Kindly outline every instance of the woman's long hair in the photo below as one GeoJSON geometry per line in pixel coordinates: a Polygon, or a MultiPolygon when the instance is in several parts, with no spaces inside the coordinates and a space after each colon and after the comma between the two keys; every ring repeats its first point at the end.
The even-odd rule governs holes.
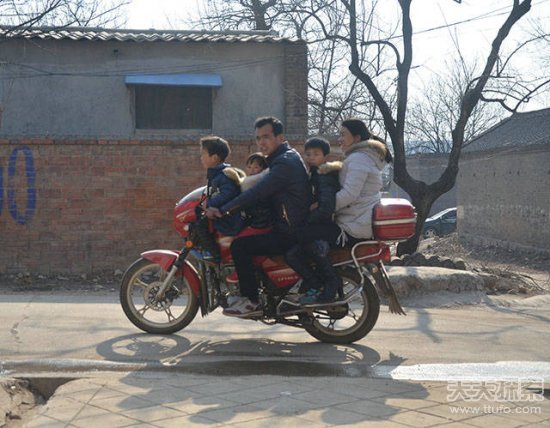
{"type": "Polygon", "coordinates": [[[371,138],[372,134],[363,121],[359,119],[351,118],[350,119],[344,120],[341,124],[341,126],[347,128],[352,135],[355,136],[360,135],[361,141],[365,141],[371,138]]]}
{"type": "Polygon", "coordinates": [[[352,136],[360,135],[361,141],[365,141],[371,139],[378,141],[384,144],[386,149],[386,154],[384,160],[387,164],[393,162],[393,158],[391,153],[388,148],[386,141],[380,137],[374,134],[368,129],[366,125],[362,120],[354,118],[344,120],[341,124],[341,126],[346,128],[350,132],[352,136]]]}

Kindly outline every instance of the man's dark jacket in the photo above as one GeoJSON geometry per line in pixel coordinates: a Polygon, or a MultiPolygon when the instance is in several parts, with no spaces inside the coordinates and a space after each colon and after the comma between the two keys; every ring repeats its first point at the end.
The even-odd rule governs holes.
{"type": "Polygon", "coordinates": [[[264,199],[270,200],[273,213],[273,220],[274,230],[281,233],[291,234],[299,230],[305,224],[312,198],[311,193],[311,188],[306,168],[300,155],[296,150],[289,147],[288,143],[284,143],[266,158],[269,168],[269,173],[257,184],[220,208],[222,212],[233,211],[240,209],[245,209],[264,199]]]}

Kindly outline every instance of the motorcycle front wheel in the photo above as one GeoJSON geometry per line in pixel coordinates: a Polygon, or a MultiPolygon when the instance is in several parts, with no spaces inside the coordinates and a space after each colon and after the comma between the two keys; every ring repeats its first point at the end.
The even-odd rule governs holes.
{"type": "MultiPolygon", "coordinates": [[[[310,314],[302,316],[305,330],[312,336],[322,342],[340,344],[347,344],[355,342],[363,338],[372,330],[378,319],[380,308],[380,302],[378,294],[371,281],[365,276],[363,289],[358,293],[345,305],[336,305],[332,308],[315,310],[310,314]]],[[[360,274],[354,269],[349,268],[338,271],[343,281],[344,299],[359,288],[361,281],[360,274]]]]}
{"type": "Polygon", "coordinates": [[[169,334],[179,331],[185,327],[194,319],[199,307],[198,301],[189,284],[184,277],[176,275],[167,289],[163,299],[157,300],[156,295],[168,273],[157,264],[144,258],[140,258],[130,266],[123,276],[120,292],[120,302],[125,314],[134,325],[143,331],[154,334],[169,334]]]}

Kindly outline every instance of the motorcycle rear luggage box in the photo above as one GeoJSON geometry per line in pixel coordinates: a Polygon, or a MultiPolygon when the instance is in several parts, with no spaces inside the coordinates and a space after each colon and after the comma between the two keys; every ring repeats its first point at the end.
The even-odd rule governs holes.
{"type": "Polygon", "coordinates": [[[385,241],[402,241],[407,239],[414,235],[416,222],[416,215],[414,207],[408,200],[400,198],[382,198],[378,204],[373,208],[373,231],[375,239],[385,241]]]}

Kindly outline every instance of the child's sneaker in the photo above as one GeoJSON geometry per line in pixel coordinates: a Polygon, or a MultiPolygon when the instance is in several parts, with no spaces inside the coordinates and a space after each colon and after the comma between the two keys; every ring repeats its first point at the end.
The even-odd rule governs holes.
{"type": "Polygon", "coordinates": [[[206,261],[215,262],[219,261],[219,256],[216,255],[209,251],[210,250],[203,249],[201,253],[202,253],[202,258],[206,261]]]}
{"type": "Polygon", "coordinates": [[[340,277],[336,276],[325,283],[325,287],[318,297],[318,301],[321,303],[326,303],[334,301],[337,295],[340,296],[339,290],[342,289],[343,283],[340,277]]]}
{"type": "Polygon", "coordinates": [[[319,290],[311,288],[304,294],[304,295],[300,297],[299,302],[301,305],[305,305],[317,303],[319,294],[319,290]]]}

